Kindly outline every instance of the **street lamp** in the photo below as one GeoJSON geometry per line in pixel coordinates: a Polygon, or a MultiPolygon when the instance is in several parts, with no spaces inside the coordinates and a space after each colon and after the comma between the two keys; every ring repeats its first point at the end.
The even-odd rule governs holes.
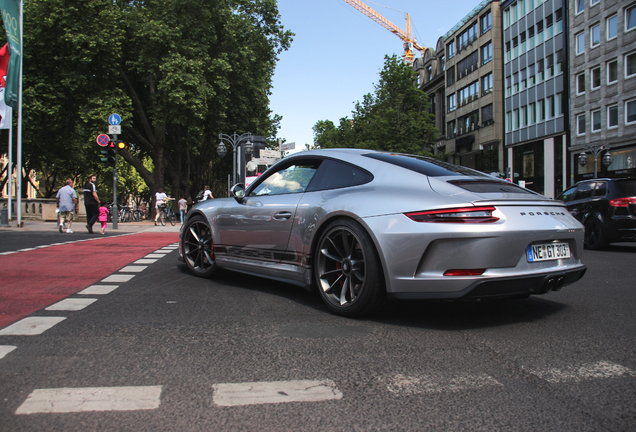
{"type": "Polygon", "coordinates": [[[252,134],[248,132],[243,134],[239,136],[235,133],[231,136],[226,134],[220,133],[219,136],[220,142],[217,148],[217,152],[222,159],[228,151],[224,142],[225,141],[232,145],[233,149],[233,184],[236,184],[237,151],[237,147],[239,147],[244,138],[247,138],[247,141],[244,146],[247,153],[249,148],[249,154],[251,154],[253,150],[253,146],[250,140],[252,139],[252,134]]]}
{"type": "Polygon", "coordinates": [[[604,150],[608,151],[602,158],[602,164],[607,168],[612,162],[612,157],[609,153],[610,145],[598,145],[584,144],[583,146],[585,149],[580,153],[579,158],[579,166],[584,167],[588,161],[588,157],[586,153],[588,151],[593,155],[594,159],[594,178],[597,178],[597,173],[598,155],[604,150]]]}

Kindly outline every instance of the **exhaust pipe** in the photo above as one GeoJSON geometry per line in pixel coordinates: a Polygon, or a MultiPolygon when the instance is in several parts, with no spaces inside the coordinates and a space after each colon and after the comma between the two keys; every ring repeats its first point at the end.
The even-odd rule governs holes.
{"type": "Polygon", "coordinates": [[[555,291],[560,291],[564,284],[565,277],[559,277],[556,282],[556,284],[554,290],[555,291]]]}
{"type": "Polygon", "coordinates": [[[557,284],[557,280],[554,278],[550,278],[545,285],[545,292],[547,293],[551,291],[556,289],[557,284]]]}

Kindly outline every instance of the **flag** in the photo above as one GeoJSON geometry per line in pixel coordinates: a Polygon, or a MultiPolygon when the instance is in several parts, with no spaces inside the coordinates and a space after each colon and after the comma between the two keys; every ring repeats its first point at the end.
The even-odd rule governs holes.
{"type": "Polygon", "coordinates": [[[0,87],[0,118],[1,116],[0,125],[0,129],[11,129],[11,120],[12,108],[6,105],[4,99],[4,87],[0,87]]]}
{"type": "Polygon", "coordinates": [[[5,85],[4,100],[7,105],[15,109],[19,108],[19,101],[18,97],[20,78],[21,50],[20,6],[20,0],[0,0],[0,5],[10,53],[7,71],[7,77],[5,85]]]}
{"type": "Polygon", "coordinates": [[[5,44],[0,50],[0,87],[5,87],[5,80],[6,78],[9,59],[9,53],[8,44],[5,44]]]}

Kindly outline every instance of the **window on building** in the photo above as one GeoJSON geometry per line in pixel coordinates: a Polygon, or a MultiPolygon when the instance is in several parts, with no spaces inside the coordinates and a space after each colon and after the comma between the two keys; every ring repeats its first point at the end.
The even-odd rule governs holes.
{"type": "Polygon", "coordinates": [[[576,44],[576,50],[575,48],[576,55],[579,55],[585,52],[585,34],[586,33],[582,32],[575,36],[576,44]]]}
{"type": "Polygon", "coordinates": [[[600,24],[596,24],[590,28],[591,40],[591,47],[596,47],[596,46],[600,45],[601,39],[601,29],[600,24]]]}
{"type": "Polygon", "coordinates": [[[530,49],[534,47],[534,26],[531,26],[528,30],[528,49],[530,49]]]}
{"type": "Polygon", "coordinates": [[[459,99],[459,105],[462,106],[472,101],[478,97],[479,91],[479,81],[475,81],[470,84],[460,89],[458,93],[459,99]]]}
{"type": "Polygon", "coordinates": [[[511,25],[510,20],[510,10],[508,9],[506,9],[503,14],[504,28],[505,29],[507,28],[511,25]]]}
{"type": "Polygon", "coordinates": [[[618,30],[617,23],[617,15],[614,15],[614,16],[607,18],[606,22],[607,34],[607,40],[613,39],[613,38],[617,37],[618,30]]]}
{"type": "Polygon", "coordinates": [[[479,122],[479,110],[471,112],[467,115],[463,116],[458,119],[458,134],[463,134],[474,131],[479,122]]]}
{"type": "Polygon", "coordinates": [[[542,59],[537,62],[537,72],[538,80],[539,82],[544,80],[544,60],[542,59]]]}
{"type": "Polygon", "coordinates": [[[486,14],[482,15],[481,20],[481,30],[482,34],[485,33],[492,28],[492,15],[490,10],[486,14]]]}
{"type": "Polygon", "coordinates": [[[591,90],[595,90],[599,88],[601,84],[601,67],[597,67],[591,70],[591,90]]]}
{"type": "Polygon", "coordinates": [[[493,75],[494,74],[490,73],[482,77],[482,94],[487,94],[491,92],[492,92],[493,86],[493,75]]]}
{"type": "Polygon", "coordinates": [[[526,32],[522,32],[520,35],[520,43],[521,47],[520,50],[520,54],[522,54],[527,51],[526,46],[526,32]]]}
{"type": "Polygon", "coordinates": [[[548,103],[548,118],[552,118],[556,116],[556,112],[555,97],[554,95],[547,97],[548,103]]]}
{"type": "Polygon", "coordinates": [[[519,53],[518,48],[518,37],[514,37],[512,40],[512,57],[513,59],[518,57],[519,53]]]}
{"type": "Polygon", "coordinates": [[[578,136],[583,135],[586,133],[585,114],[579,114],[576,116],[577,134],[578,136]]]}
{"type": "Polygon", "coordinates": [[[562,8],[560,8],[556,11],[555,12],[555,16],[556,26],[555,34],[562,32],[563,28],[562,8]]]}
{"type": "Polygon", "coordinates": [[[512,78],[511,76],[507,76],[505,80],[506,80],[506,95],[509,96],[512,94],[512,88],[511,86],[512,78]]]}
{"type": "Polygon", "coordinates": [[[625,17],[625,31],[629,31],[635,28],[636,28],[636,6],[633,6],[627,9],[626,8],[625,17]]]}
{"type": "Polygon", "coordinates": [[[442,71],[445,71],[446,70],[445,65],[445,56],[442,55],[440,59],[441,64],[442,68],[442,71]]]}
{"type": "Polygon", "coordinates": [[[537,36],[536,39],[536,43],[537,45],[543,42],[544,41],[543,30],[543,21],[539,21],[536,25],[537,30],[536,31],[537,36]]]}
{"type": "Polygon", "coordinates": [[[550,77],[554,76],[554,55],[551,54],[546,57],[546,62],[547,76],[550,77]]]}
{"type": "Polygon", "coordinates": [[[505,49],[505,61],[508,62],[511,60],[511,46],[510,42],[506,42],[505,49]]]}
{"type": "Polygon", "coordinates": [[[509,132],[513,130],[512,117],[512,113],[513,112],[509,111],[506,116],[506,130],[509,132]]]}
{"type": "Polygon", "coordinates": [[[601,130],[601,111],[599,108],[598,110],[594,110],[591,114],[592,118],[592,132],[597,132],[601,130]]]}
{"type": "Polygon", "coordinates": [[[576,14],[582,13],[584,10],[584,8],[585,0],[575,0],[575,10],[576,14]]]}
{"type": "Polygon", "coordinates": [[[486,64],[492,60],[492,42],[487,43],[489,44],[484,45],[481,49],[482,53],[481,52],[482,58],[482,64],[486,64]]]}
{"type": "Polygon", "coordinates": [[[546,118],[545,99],[542,99],[538,101],[538,105],[539,117],[540,121],[544,121],[546,118]]]}
{"type": "Polygon", "coordinates": [[[535,64],[531,64],[528,68],[528,85],[531,86],[535,84],[535,79],[536,79],[535,75],[535,71],[536,67],[535,64]]]}
{"type": "Polygon", "coordinates": [[[559,75],[562,71],[564,58],[564,51],[565,50],[561,49],[555,53],[556,57],[556,70],[555,74],[559,75]]]}
{"type": "Polygon", "coordinates": [[[451,138],[455,136],[456,136],[457,132],[456,126],[456,122],[457,121],[453,120],[447,123],[447,131],[450,139],[451,138]]]}
{"type": "Polygon", "coordinates": [[[551,14],[546,17],[545,22],[546,20],[545,28],[546,26],[546,34],[547,32],[546,38],[550,38],[554,35],[553,20],[553,15],[551,14]]]}
{"type": "Polygon", "coordinates": [[[625,116],[626,120],[625,123],[628,124],[635,123],[636,121],[636,100],[632,101],[630,101],[626,102],[625,109],[625,116]]]}
{"type": "Polygon", "coordinates": [[[585,73],[582,73],[576,76],[576,95],[580,95],[585,93],[585,73]]]}
{"type": "Polygon", "coordinates": [[[519,91],[519,75],[518,73],[514,73],[512,76],[513,90],[515,93],[519,91]]]}
{"type": "Polygon", "coordinates": [[[612,106],[608,106],[607,119],[608,117],[608,128],[613,128],[618,126],[618,105],[610,105],[612,106]]]}
{"type": "Polygon", "coordinates": [[[470,45],[477,39],[478,35],[478,26],[476,21],[470,27],[463,32],[459,34],[457,38],[458,46],[458,52],[460,52],[466,48],[470,45]]]}
{"type": "Polygon", "coordinates": [[[453,111],[457,108],[456,103],[456,96],[455,94],[451,94],[451,95],[447,97],[447,102],[448,112],[452,112],[453,111]]]}
{"type": "Polygon", "coordinates": [[[456,42],[452,41],[446,45],[446,53],[449,59],[453,58],[455,55],[455,43],[456,42]]]}
{"type": "Polygon", "coordinates": [[[536,102],[535,104],[534,102],[529,104],[529,124],[533,124],[536,123],[536,102]]]}
{"type": "Polygon", "coordinates": [[[430,81],[432,77],[432,65],[429,65],[427,68],[426,72],[427,76],[427,81],[430,81]]]}
{"type": "Polygon", "coordinates": [[[590,5],[593,6],[599,3],[601,1],[599,0],[590,0],[590,5]]]}
{"type": "Polygon", "coordinates": [[[607,63],[607,74],[608,84],[611,84],[617,82],[617,73],[618,75],[617,67],[617,60],[614,60],[607,63]]]}
{"type": "Polygon", "coordinates": [[[625,74],[626,78],[636,75],[636,52],[632,53],[625,56],[625,74]]]}
{"type": "Polygon", "coordinates": [[[525,68],[520,71],[521,85],[521,89],[523,89],[527,88],[527,69],[525,68]]]}
{"type": "Polygon", "coordinates": [[[520,108],[520,127],[526,127],[528,124],[528,117],[527,106],[524,106],[520,108]]]}
{"type": "Polygon", "coordinates": [[[520,114],[519,109],[514,109],[513,112],[514,129],[518,129],[520,126],[520,114]]]}
{"type": "Polygon", "coordinates": [[[494,123],[493,105],[491,104],[490,104],[482,108],[482,124],[483,126],[487,126],[493,123],[494,123]]]}
{"type": "Polygon", "coordinates": [[[446,85],[447,87],[454,84],[455,82],[455,68],[456,67],[452,66],[446,71],[446,85]]]}
{"type": "Polygon", "coordinates": [[[479,57],[479,52],[475,50],[474,52],[459,62],[457,64],[457,75],[458,75],[457,79],[460,79],[477,69],[478,65],[479,57]]]}

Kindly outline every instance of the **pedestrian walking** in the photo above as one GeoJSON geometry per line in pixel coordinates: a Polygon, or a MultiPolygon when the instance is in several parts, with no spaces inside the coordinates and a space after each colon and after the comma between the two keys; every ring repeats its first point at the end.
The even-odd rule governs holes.
{"type": "Polygon", "coordinates": [[[99,214],[99,220],[101,224],[101,234],[104,235],[107,227],[107,225],[109,211],[107,207],[106,206],[106,202],[102,200],[100,201],[99,214]]]}
{"type": "Polygon", "coordinates": [[[210,190],[210,186],[206,185],[204,187],[204,193],[202,201],[203,200],[214,199],[210,190]]]}
{"type": "Polygon", "coordinates": [[[191,196],[188,196],[186,207],[186,215],[190,211],[193,205],[193,201],[191,196]]]}
{"type": "Polygon", "coordinates": [[[180,210],[181,223],[183,224],[184,220],[185,222],[185,217],[187,206],[187,202],[185,198],[183,196],[178,202],[179,212],[180,210]]]}
{"type": "Polygon", "coordinates": [[[163,187],[159,187],[159,188],[155,195],[156,197],[156,206],[155,204],[156,210],[155,221],[155,226],[157,225],[157,221],[162,211],[165,209],[166,205],[165,201],[173,200],[174,199],[167,196],[163,187]]]}
{"type": "Polygon", "coordinates": [[[92,228],[94,224],[98,219],[99,215],[99,200],[95,185],[96,177],[95,175],[91,175],[88,182],[84,185],[84,200],[86,211],[87,222],[86,227],[89,234],[93,234],[93,230],[92,228]]]}
{"type": "Polygon", "coordinates": [[[56,196],[58,211],[59,209],[59,232],[73,233],[71,227],[74,217],[74,212],[77,213],[79,204],[77,195],[73,187],[73,181],[68,178],[65,182],[65,186],[59,189],[56,196]]]}

